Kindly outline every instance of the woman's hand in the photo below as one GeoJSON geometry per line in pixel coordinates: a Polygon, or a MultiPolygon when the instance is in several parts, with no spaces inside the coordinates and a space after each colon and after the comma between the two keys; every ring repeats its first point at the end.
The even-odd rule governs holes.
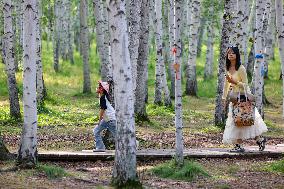
{"type": "Polygon", "coordinates": [[[231,76],[227,75],[226,74],[226,78],[228,82],[233,84],[237,85],[237,82],[234,81],[231,76]]]}

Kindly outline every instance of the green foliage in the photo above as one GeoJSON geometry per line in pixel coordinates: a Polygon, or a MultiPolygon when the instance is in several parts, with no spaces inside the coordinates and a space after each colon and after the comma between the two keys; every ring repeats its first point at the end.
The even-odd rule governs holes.
{"type": "Polygon", "coordinates": [[[169,178],[179,180],[193,181],[194,180],[198,177],[201,176],[207,177],[210,175],[204,169],[201,165],[193,161],[185,160],[184,165],[181,167],[177,166],[174,160],[172,160],[168,162],[157,166],[150,170],[155,174],[163,178],[169,178]]]}
{"type": "Polygon", "coordinates": [[[115,179],[113,177],[112,183],[111,181],[111,185],[115,187],[115,188],[122,189],[142,189],[143,187],[141,181],[140,183],[138,179],[134,180],[129,180],[125,183],[122,183],[121,180],[115,179]]]}
{"type": "Polygon", "coordinates": [[[46,176],[50,179],[54,179],[61,178],[68,175],[66,171],[62,168],[57,166],[52,165],[48,165],[40,164],[36,166],[36,169],[37,171],[45,173],[46,176]]]}
{"type": "Polygon", "coordinates": [[[283,159],[267,164],[268,165],[264,166],[263,170],[269,172],[276,172],[284,174],[284,159],[283,159]]]}

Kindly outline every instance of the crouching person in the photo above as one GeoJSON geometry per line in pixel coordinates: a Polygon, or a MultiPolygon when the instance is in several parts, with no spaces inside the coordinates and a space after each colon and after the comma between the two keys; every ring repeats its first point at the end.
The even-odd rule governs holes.
{"type": "Polygon", "coordinates": [[[99,81],[98,83],[98,87],[96,92],[99,94],[100,98],[100,107],[99,120],[99,124],[94,128],[95,148],[93,151],[105,151],[105,145],[103,142],[102,136],[101,135],[102,131],[107,129],[112,134],[115,139],[116,137],[116,122],[115,111],[110,102],[109,93],[109,84],[106,82],[99,81]]]}

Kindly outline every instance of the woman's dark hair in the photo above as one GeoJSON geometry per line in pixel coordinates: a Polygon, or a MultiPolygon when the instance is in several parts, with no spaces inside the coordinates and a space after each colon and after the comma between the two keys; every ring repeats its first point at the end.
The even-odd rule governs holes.
{"type": "Polygon", "coordinates": [[[228,54],[230,48],[234,53],[235,55],[236,53],[236,62],[235,69],[238,70],[241,64],[240,55],[239,50],[237,46],[236,47],[230,46],[232,47],[228,47],[226,54],[226,67],[227,71],[229,70],[231,63],[229,59],[228,58],[228,54]]]}

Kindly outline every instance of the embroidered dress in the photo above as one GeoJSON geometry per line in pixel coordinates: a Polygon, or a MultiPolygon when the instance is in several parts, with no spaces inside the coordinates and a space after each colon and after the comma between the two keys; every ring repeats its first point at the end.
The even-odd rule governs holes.
{"type": "MultiPolygon", "coordinates": [[[[231,102],[230,101],[228,116],[223,136],[223,143],[228,144],[235,144],[237,141],[237,139],[245,139],[256,138],[254,137],[259,136],[263,133],[267,131],[267,129],[266,125],[263,120],[258,111],[256,107],[255,110],[255,118],[254,125],[250,126],[239,127],[235,126],[234,121],[232,115],[232,110],[233,106],[231,102]]],[[[236,84],[238,85],[234,85],[228,82],[227,80],[225,81],[224,90],[223,94],[222,99],[226,99],[230,88],[231,88],[232,92],[244,92],[244,87],[248,85],[247,74],[244,66],[242,64],[237,71],[231,75],[228,71],[227,74],[233,77],[231,78],[238,83],[236,84]]],[[[248,87],[247,86],[249,94],[251,92],[250,91],[248,87]]]]}

